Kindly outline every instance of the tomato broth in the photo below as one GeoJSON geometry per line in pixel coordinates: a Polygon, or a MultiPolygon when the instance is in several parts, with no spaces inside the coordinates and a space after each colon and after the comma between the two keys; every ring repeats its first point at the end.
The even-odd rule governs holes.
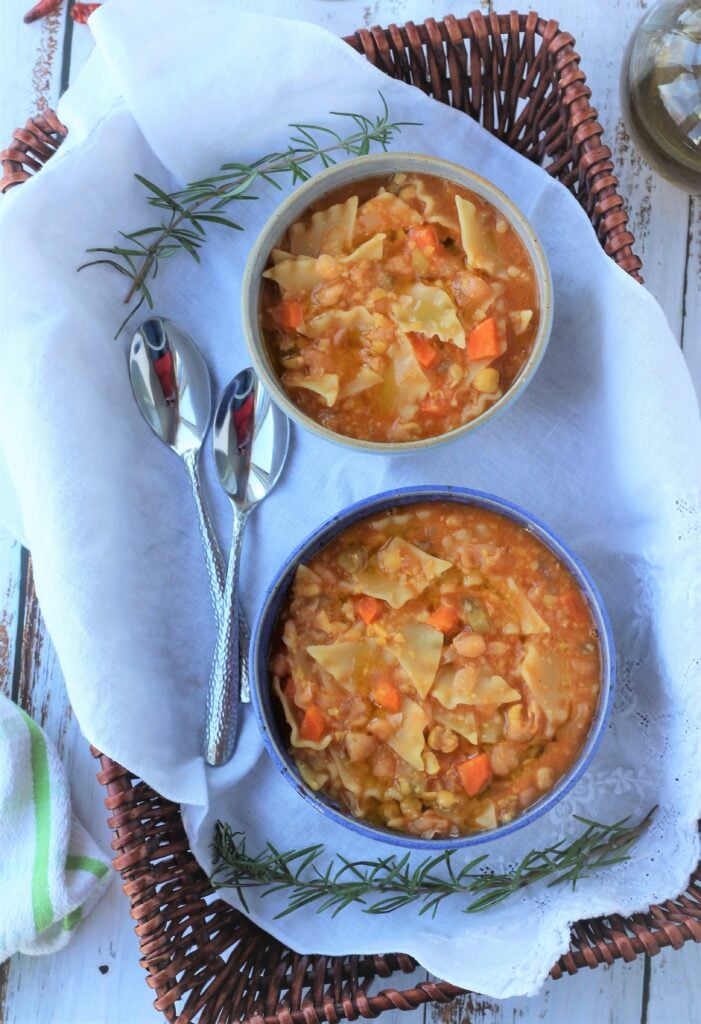
{"type": "Polygon", "coordinates": [[[358,818],[421,838],[449,838],[491,829],[509,822],[549,791],[574,764],[587,736],[599,702],[602,660],[595,620],[571,572],[539,539],[505,515],[448,501],[412,504],[370,516],[350,526],[297,571],[278,620],[270,654],[270,671],[289,749],[307,786],[328,794],[358,818]]]}
{"type": "Polygon", "coordinates": [[[298,408],[327,429],[343,435],[376,442],[408,442],[449,432],[480,416],[507,392],[532,352],[539,324],[538,288],[532,262],[514,227],[487,200],[448,180],[425,174],[398,173],[342,187],[327,195],[291,226],[272,252],[263,287],[260,314],[264,341],[283,388],[298,408]]]}

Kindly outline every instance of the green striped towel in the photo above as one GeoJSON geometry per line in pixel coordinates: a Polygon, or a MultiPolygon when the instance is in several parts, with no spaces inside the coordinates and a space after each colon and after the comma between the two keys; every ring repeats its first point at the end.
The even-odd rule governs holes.
{"type": "Polygon", "coordinates": [[[110,862],[72,813],[68,785],[61,761],[39,726],[11,701],[0,694],[0,832],[4,851],[0,859],[0,963],[17,951],[34,955],[53,952],[70,940],[73,929],[103,894],[110,881],[110,862]]]}

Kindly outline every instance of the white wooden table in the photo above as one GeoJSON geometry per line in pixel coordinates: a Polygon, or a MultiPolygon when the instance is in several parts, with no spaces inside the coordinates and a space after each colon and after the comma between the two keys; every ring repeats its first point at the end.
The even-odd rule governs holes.
{"type": "MultiPolygon", "coordinates": [[[[630,142],[620,115],[617,83],[624,44],[649,0],[612,0],[605,4],[582,0],[545,0],[536,5],[524,2],[513,5],[555,18],[574,35],[615,162],[622,194],[626,197],[647,287],[658,299],[681,346],[701,397],[701,198],[691,199],[667,184],[648,168],[630,142]]],[[[77,931],[69,946],[53,957],[16,957],[0,968],[0,1024],[133,1024],[159,1020],[138,961],[138,945],[126,900],[115,877],[107,895],[77,931]]],[[[640,957],[631,964],[619,963],[546,984],[538,998],[499,1001],[471,995],[443,1008],[422,1008],[411,1014],[384,1015],[388,1024],[417,1024],[488,1024],[549,1020],[574,1024],[609,1021],[618,1024],[691,1024],[701,1018],[701,948],[689,942],[679,953],[668,949],[653,959],[640,957]]],[[[0,530],[0,686],[42,724],[59,749],[70,777],[77,814],[107,849],[109,840],[101,791],[94,778],[95,766],[66,699],[64,684],[51,643],[40,625],[30,645],[21,645],[21,624],[40,614],[35,601],[23,599],[27,554],[0,530]]],[[[12,129],[45,104],[53,105],[84,62],[91,46],[89,30],[58,14],[31,26],[22,25],[22,16],[31,0],[4,0],[0,7],[0,144],[8,143],[12,129]]],[[[358,27],[466,13],[477,4],[439,0],[259,0],[256,4],[239,1],[241,6],[315,21],[342,36],[358,27]]],[[[483,0],[481,10],[492,10],[492,2],[483,0]]]]}

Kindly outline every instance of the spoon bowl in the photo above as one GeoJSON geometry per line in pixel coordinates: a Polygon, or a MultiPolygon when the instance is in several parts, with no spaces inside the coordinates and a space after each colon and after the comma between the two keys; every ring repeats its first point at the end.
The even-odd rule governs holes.
{"type": "Polygon", "coordinates": [[[213,428],[213,447],[215,466],[222,487],[238,511],[251,510],[264,499],[277,482],[285,462],[289,441],[289,421],[274,403],[250,367],[236,375],[223,392],[216,411],[213,428]]]}
{"type": "Polygon", "coordinates": [[[152,317],[145,321],[134,334],[129,355],[129,370],[134,397],[144,418],[159,438],[180,456],[201,447],[209,425],[212,407],[211,383],[208,368],[200,352],[188,334],[173,321],[158,317],[152,317]]]}

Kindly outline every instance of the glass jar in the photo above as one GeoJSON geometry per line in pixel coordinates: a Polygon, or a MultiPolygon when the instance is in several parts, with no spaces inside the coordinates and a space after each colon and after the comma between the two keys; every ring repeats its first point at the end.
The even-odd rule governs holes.
{"type": "Polygon", "coordinates": [[[701,194],[701,3],[697,0],[662,0],[644,16],[629,43],[622,65],[622,108],[633,142],[650,165],[671,183],[688,192],[701,194]]]}

